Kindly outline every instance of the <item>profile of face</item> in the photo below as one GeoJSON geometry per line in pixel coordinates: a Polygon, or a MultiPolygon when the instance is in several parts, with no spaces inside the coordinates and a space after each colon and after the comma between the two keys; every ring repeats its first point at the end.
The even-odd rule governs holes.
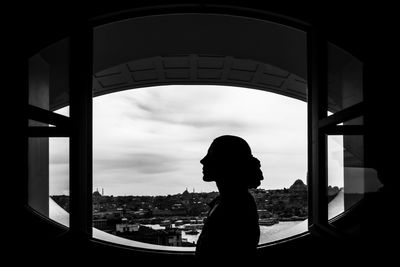
{"type": "Polygon", "coordinates": [[[215,152],[212,143],[210,147],[208,150],[207,154],[200,162],[203,166],[203,180],[207,182],[216,181],[221,174],[221,166],[219,165],[219,161],[215,152]]]}
{"type": "Polygon", "coordinates": [[[216,181],[220,181],[227,176],[231,177],[237,173],[238,166],[241,164],[242,159],[250,156],[251,152],[250,148],[246,141],[240,137],[225,135],[226,136],[221,136],[215,139],[210,146],[206,155],[200,162],[203,166],[203,180],[207,182],[216,181]]]}

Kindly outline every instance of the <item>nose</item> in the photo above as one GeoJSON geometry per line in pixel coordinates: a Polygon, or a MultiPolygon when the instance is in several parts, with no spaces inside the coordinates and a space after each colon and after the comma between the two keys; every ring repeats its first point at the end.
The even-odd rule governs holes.
{"type": "Polygon", "coordinates": [[[206,164],[207,159],[207,155],[202,159],[201,158],[200,163],[204,165],[206,164]]]}

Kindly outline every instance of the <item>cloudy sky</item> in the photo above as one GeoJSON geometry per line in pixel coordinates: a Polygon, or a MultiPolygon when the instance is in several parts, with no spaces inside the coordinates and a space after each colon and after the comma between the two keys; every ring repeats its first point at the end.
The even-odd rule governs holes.
{"type": "MultiPolygon", "coordinates": [[[[226,134],[242,136],[250,145],[254,156],[260,159],[264,178],[260,188],[273,189],[288,187],[298,178],[306,182],[307,160],[307,106],[305,102],[273,93],[236,87],[218,86],[183,86],[173,85],[135,89],[106,95],[94,98],[93,109],[93,188],[104,189],[106,195],[160,195],[181,193],[185,190],[200,192],[217,191],[215,184],[202,182],[202,167],[199,161],[206,153],[209,146],[214,138],[226,134]]],[[[52,138],[50,145],[50,194],[68,193],[68,140],[63,138],[52,138]]],[[[65,109],[58,112],[64,114],[69,112],[65,109]]]]}

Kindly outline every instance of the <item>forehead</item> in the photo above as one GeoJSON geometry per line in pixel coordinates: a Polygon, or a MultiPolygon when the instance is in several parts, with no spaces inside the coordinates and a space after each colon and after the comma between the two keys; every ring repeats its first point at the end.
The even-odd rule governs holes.
{"type": "Polygon", "coordinates": [[[205,156],[210,157],[216,159],[222,160],[223,159],[228,159],[239,158],[245,156],[245,154],[247,155],[247,153],[241,153],[243,152],[239,150],[233,146],[223,146],[213,143],[212,143],[208,149],[207,155],[205,156]]]}
{"type": "Polygon", "coordinates": [[[224,152],[217,148],[213,142],[208,149],[206,157],[211,158],[209,157],[213,158],[217,158],[220,157],[224,155],[224,152]]]}

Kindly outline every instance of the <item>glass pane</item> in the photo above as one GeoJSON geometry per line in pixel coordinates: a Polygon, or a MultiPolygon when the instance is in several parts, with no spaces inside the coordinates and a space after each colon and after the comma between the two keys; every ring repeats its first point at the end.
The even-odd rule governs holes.
{"type": "Polygon", "coordinates": [[[49,138],[29,138],[28,143],[28,204],[37,211],[46,216],[49,216],[49,138]]]}
{"type": "Polygon", "coordinates": [[[54,220],[66,226],[69,226],[69,163],[69,138],[50,138],[49,143],[49,193],[50,197],[49,210],[49,217],[54,220]]]}
{"type": "Polygon", "coordinates": [[[348,126],[353,125],[363,125],[364,123],[364,118],[365,117],[362,116],[358,117],[354,119],[349,120],[339,124],[338,125],[348,126]]]}
{"type": "Polygon", "coordinates": [[[328,45],[328,112],[335,113],[363,101],[363,64],[357,59],[345,51],[330,43],[328,45]]]}
{"type": "Polygon", "coordinates": [[[377,176],[376,169],[366,168],[364,162],[364,137],[361,135],[336,135],[327,137],[328,165],[328,187],[327,191],[328,197],[328,220],[350,209],[359,202],[363,198],[365,193],[377,191],[381,186],[377,176]]]}
{"type": "Polygon", "coordinates": [[[34,120],[29,119],[28,122],[28,126],[31,127],[52,127],[55,125],[52,125],[45,123],[34,120]]]}
{"type": "MultiPolygon", "coordinates": [[[[29,59],[29,104],[43,109],[52,111],[68,105],[69,99],[69,39],[66,38],[44,49],[29,59]]],[[[69,116],[69,113],[64,115],[69,116]]]]}
{"type": "Polygon", "coordinates": [[[43,215],[65,226],[69,226],[69,142],[69,138],[29,138],[28,142],[29,148],[28,168],[29,172],[28,179],[28,204],[34,209],[43,215]]]}
{"type": "Polygon", "coordinates": [[[260,187],[251,191],[257,204],[261,233],[260,244],[274,241],[307,231],[307,187],[306,183],[307,163],[307,104],[299,100],[263,91],[237,87],[219,86],[181,86],[171,85],[129,90],[96,97],[93,103],[93,180],[93,213],[94,237],[124,244],[138,246],[155,245],[187,247],[193,249],[201,232],[203,222],[209,210],[208,203],[219,194],[215,184],[202,181],[201,161],[213,139],[220,135],[229,134],[241,136],[250,143],[254,155],[260,159],[264,178],[260,187]]]}

